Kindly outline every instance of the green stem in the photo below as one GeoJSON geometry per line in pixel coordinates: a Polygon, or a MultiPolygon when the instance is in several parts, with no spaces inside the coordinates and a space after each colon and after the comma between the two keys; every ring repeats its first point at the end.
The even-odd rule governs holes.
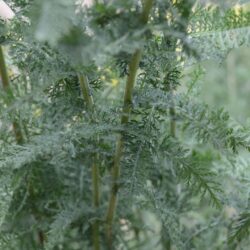
{"type": "Polygon", "coordinates": [[[92,95],[91,94],[89,85],[88,80],[86,76],[81,74],[81,75],[77,76],[79,77],[80,86],[82,94],[87,105],[89,111],[92,111],[93,109],[94,104],[92,95]]]}
{"type": "Polygon", "coordinates": [[[170,93],[171,103],[171,107],[169,108],[170,118],[170,135],[173,137],[177,136],[176,135],[176,111],[174,105],[174,92],[171,88],[170,93]]]}
{"type": "MultiPolygon", "coordinates": [[[[12,99],[13,97],[10,86],[10,82],[9,78],[5,61],[4,54],[2,46],[0,46],[0,73],[4,90],[5,92],[11,96],[12,99]]],[[[18,122],[15,118],[12,124],[17,144],[22,144],[24,143],[24,139],[20,124],[18,122]]],[[[43,231],[40,230],[38,233],[38,237],[40,245],[43,247],[45,239],[45,235],[44,235],[43,231]]],[[[29,189],[29,194],[32,195],[33,193],[33,189],[32,184],[29,189]]]]}
{"type": "Polygon", "coordinates": [[[5,90],[8,90],[10,85],[9,77],[7,71],[7,69],[4,56],[3,49],[1,45],[0,47],[0,72],[3,86],[5,90]]]}
{"type": "MultiPolygon", "coordinates": [[[[98,168],[99,157],[98,153],[95,153],[93,157],[92,172],[92,180],[93,200],[93,205],[96,210],[99,208],[100,193],[99,182],[99,166],[98,168]]],[[[85,101],[87,105],[88,111],[93,114],[91,114],[93,120],[96,120],[94,116],[94,103],[93,98],[90,92],[90,89],[87,77],[84,75],[79,75],[79,79],[81,91],[85,101]]],[[[93,248],[94,250],[98,250],[100,249],[99,230],[99,222],[100,221],[96,220],[93,223],[92,230],[93,244],[93,248]]],[[[99,138],[97,135],[96,141],[97,143],[99,142],[99,138]]]]}
{"type": "Polygon", "coordinates": [[[110,198],[109,202],[108,207],[106,218],[107,227],[106,231],[107,235],[107,242],[110,248],[112,248],[112,225],[116,207],[117,199],[117,193],[119,188],[118,184],[118,180],[120,175],[120,160],[122,155],[123,147],[124,142],[121,134],[119,134],[117,140],[116,145],[116,149],[114,159],[114,164],[112,170],[112,182],[110,198]]]}
{"type": "MultiPolygon", "coordinates": [[[[4,54],[2,46],[0,46],[0,72],[2,83],[4,90],[9,96],[13,97],[12,94],[10,87],[10,82],[8,74],[6,65],[5,60],[4,54]]],[[[23,144],[24,140],[20,124],[15,120],[12,123],[13,130],[15,135],[16,142],[19,144],[23,144]]]]}
{"type": "Polygon", "coordinates": [[[147,24],[149,18],[150,12],[152,8],[154,0],[144,0],[142,15],[141,16],[141,20],[142,24],[145,24],[143,25],[147,24]]]}
{"type": "MultiPolygon", "coordinates": [[[[94,156],[94,161],[92,167],[92,176],[93,194],[93,202],[95,209],[98,209],[99,207],[99,169],[97,163],[97,156],[94,156]]],[[[97,218],[93,223],[92,229],[93,231],[93,249],[95,250],[99,250],[100,248],[99,229],[99,222],[97,218]]]]}
{"type": "MultiPolygon", "coordinates": [[[[114,163],[112,169],[112,179],[110,195],[106,217],[107,229],[106,234],[107,232],[107,242],[110,250],[113,244],[112,234],[113,220],[115,215],[117,200],[117,195],[119,187],[118,183],[120,175],[120,165],[124,144],[124,139],[122,134],[119,134],[117,140],[116,144],[116,148],[114,156],[114,163]]],[[[138,48],[132,56],[129,66],[128,75],[126,83],[121,120],[121,124],[124,125],[128,123],[132,106],[132,96],[135,83],[136,79],[137,69],[138,71],[139,64],[141,57],[141,50],[138,48]]],[[[141,22],[145,25],[148,21],[149,15],[153,4],[153,0],[146,0],[144,4],[141,18],[141,22]]]]}
{"type": "Polygon", "coordinates": [[[129,65],[129,75],[128,75],[126,84],[124,98],[122,114],[121,119],[121,124],[125,124],[128,123],[131,109],[132,105],[132,95],[134,87],[136,76],[137,71],[141,57],[141,50],[137,50],[133,55],[131,61],[129,65]]]}

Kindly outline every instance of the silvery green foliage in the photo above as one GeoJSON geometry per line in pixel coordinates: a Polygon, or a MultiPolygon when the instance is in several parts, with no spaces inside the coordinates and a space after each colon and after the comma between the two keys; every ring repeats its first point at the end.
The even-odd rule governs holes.
{"type": "MultiPolygon", "coordinates": [[[[1,174],[0,195],[1,246],[5,249],[23,250],[46,249],[92,249],[91,225],[97,217],[101,222],[100,241],[102,249],[108,249],[104,235],[106,211],[110,184],[110,170],[112,166],[117,134],[123,133],[125,140],[124,153],[121,164],[121,177],[119,181],[119,201],[114,222],[115,249],[214,249],[219,235],[229,227],[229,221],[221,217],[220,210],[231,202],[224,180],[229,178],[228,170],[235,163],[238,151],[244,149],[249,150],[250,143],[248,129],[243,126],[236,125],[225,110],[212,108],[200,101],[192,92],[202,71],[194,71],[191,85],[180,86],[180,80],[187,64],[197,63],[202,59],[223,57],[230,49],[248,44],[249,13],[240,12],[238,17],[232,8],[222,13],[216,9],[205,9],[200,6],[194,8],[194,1],[155,1],[148,26],[142,25],[139,18],[142,10],[142,1],[101,1],[88,8],[79,9],[74,1],[49,0],[15,1],[10,2],[19,15],[9,24],[1,24],[1,43],[8,44],[9,50],[8,65],[14,72],[11,76],[12,97],[1,91],[0,107],[1,121],[0,134],[1,146],[0,169],[1,174]],[[131,55],[138,47],[143,50],[134,91],[131,118],[127,126],[120,126],[120,120],[123,95],[131,55]],[[101,188],[101,205],[97,210],[92,207],[91,167],[93,156],[97,152],[99,157],[101,188]],[[82,95],[78,78],[78,74],[85,74],[88,78],[95,105],[96,119],[92,119],[82,95]],[[195,209],[199,217],[204,206],[212,206],[214,217],[206,220],[207,225],[201,224],[189,226],[189,216],[195,209]],[[25,142],[20,145],[16,144],[11,126],[13,119],[19,123],[25,142]],[[176,126],[175,137],[170,130],[171,124],[176,126]],[[211,241],[203,241],[203,236],[210,237],[211,241]],[[152,216],[156,225],[149,223],[152,216]],[[217,225],[218,232],[211,229],[217,225]]],[[[247,230],[248,224],[239,218],[230,237],[232,244],[242,235],[241,230],[247,230]]],[[[229,249],[227,242],[222,242],[219,249],[229,249]]]]}
{"type": "Polygon", "coordinates": [[[225,57],[230,50],[238,48],[242,46],[248,47],[250,43],[249,38],[249,13],[238,7],[234,10],[230,9],[223,12],[220,8],[209,8],[205,11],[199,8],[196,13],[193,17],[190,22],[190,35],[187,42],[197,49],[199,54],[202,59],[212,59],[221,57],[225,57]]]}

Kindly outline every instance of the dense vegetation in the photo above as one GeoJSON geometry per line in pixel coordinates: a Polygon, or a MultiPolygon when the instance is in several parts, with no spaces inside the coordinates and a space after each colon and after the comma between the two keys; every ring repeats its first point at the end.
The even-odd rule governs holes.
{"type": "MultiPolygon", "coordinates": [[[[29,0],[7,1],[16,14],[14,18],[0,23],[0,73],[1,77],[0,112],[0,249],[12,250],[61,249],[69,250],[88,249],[220,249],[248,249],[250,241],[248,234],[250,228],[249,177],[250,126],[245,120],[234,118],[238,110],[230,113],[223,106],[223,95],[214,103],[205,102],[201,88],[206,75],[204,62],[223,64],[231,50],[250,45],[249,33],[250,15],[246,1],[222,1],[216,5],[210,1],[178,0],[117,0],[113,1],[29,0]]],[[[228,84],[233,106],[238,102],[233,77],[228,77],[228,84]]],[[[228,60],[228,70],[234,70],[228,60]]],[[[211,74],[207,76],[210,80],[216,77],[211,74]]]]}

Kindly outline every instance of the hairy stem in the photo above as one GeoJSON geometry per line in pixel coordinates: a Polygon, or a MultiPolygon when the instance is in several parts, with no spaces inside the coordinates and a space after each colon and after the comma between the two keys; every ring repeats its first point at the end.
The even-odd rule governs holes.
{"type": "MultiPolygon", "coordinates": [[[[99,157],[98,153],[95,153],[93,157],[92,170],[92,179],[93,199],[93,205],[95,209],[99,208],[100,193],[99,184],[99,166],[98,168],[99,157]]],[[[94,116],[94,103],[93,98],[90,92],[90,89],[87,77],[84,75],[79,75],[79,79],[81,91],[85,101],[87,105],[88,111],[93,114],[91,114],[93,120],[96,120],[94,116]]],[[[100,249],[99,230],[99,221],[95,220],[92,227],[93,247],[94,250],[98,250],[100,249]]],[[[97,135],[96,141],[97,143],[99,142],[99,138],[97,135]]]]}
{"type": "MultiPolygon", "coordinates": [[[[12,96],[12,95],[10,87],[10,82],[8,74],[6,65],[5,60],[4,54],[2,46],[0,46],[0,73],[3,87],[6,93],[12,96]]],[[[12,123],[12,125],[15,136],[16,141],[18,144],[22,144],[24,141],[24,139],[22,133],[20,124],[15,120],[12,123]]]]}
{"type": "MultiPolygon", "coordinates": [[[[0,73],[3,86],[4,89],[7,94],[11,94],[10,95],[13,99],[13,96],[11,92],[9,76],[8,75],[4,54],[2,46],[0,46],[0,73]]],[[[16,142],[18,144],[23,144],[24,142],[24,137],[20,125],[16,119],[13,120],[12,124],[15,136],[16,142]]],[[[38,237],[40,245],[43,247],[45,239],[45,235],[44,235],[43,231],[40,230],[38,233],[38,237]]],[[[33,193],[33,187],[31,186],[30,185],[29,194],[33,193]]]]}
{"type": "MultiPolygon", "coordinates": [[[[114,161],[112,169],[112,179],[110,195],[106,217],[107,229],[107,242],[109,246],[109,249],[112,249],[113,240],[112,237],[112,229],[113,219],[115,215],[116,206],[117,202],[117,195],[119,187],[119,183],[118,183],[120,175],[120,165],[124,144],[124,139],[122,134],[119,134],[116,143],[116,148],[114,156],[114,161]]],[[[129,121],[132,104],[132,96],[135,83],[136,79],[137,69],[138,71],[139,64],[141,57],[141,50],[137,49],[133,55],[130,62],[129,67],[124,96],[123,107],[121,118],[121,124],[124,125],[129,121]]],[[[148,22],[149,14],[153,4],[153,0],[146,0],[144,3],[141,19],[142,24],[146,24],[148,22]]]]}
{"type": "Polygon", "coordinates": [[[170,109],[169,107],[170,119],[170,135],[173,137],[177,136],[176,135],[176,113],[174,105],[174,92],[172,88],[170,91],[171,105],[170,109]]]}
{"type": "Polygon", "coordinates": [[[81,74],[80,76],[79,74],[79,79],[81,91],[85,101],[87,105],[88,110],[91,111],[93,110],[94,102],[93,103],[93,98],[91,94],[89,85],[88,80],[86,76],[81,74]]]}
{"type": "Polygon", "coordinates": [[[4,54],[2,46],[0,46],[0,72],[3,86],[6,91],[9,89],[10,84],[9,77],[7,71],[7,69],[5,61],[4,54]]]}

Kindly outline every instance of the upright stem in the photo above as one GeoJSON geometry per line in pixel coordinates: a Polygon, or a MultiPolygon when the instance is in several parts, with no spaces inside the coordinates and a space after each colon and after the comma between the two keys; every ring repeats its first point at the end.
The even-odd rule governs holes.
{"type": "Polygon", "coordinates": [[[169,108],[170,118],[170,135],[173,137],[177,136],[176,135],[176,111],[174,105],[174,91],[171,86],[170,94],[171,102],[171,107],[169,108]]]}
{"type": "MultiPolygon", "coordinates": [[[[109,249],[112,249],[112,245],[113,241],[112,236],[112,229],[113,219],[115,215],[116,206],[117,202],[117,195],[119,187],[118,183],[120,175],[120,165],[124,144],[124,139],[122,134],[119,134],[117,138],[116,144],[116,148],[114,156],[114,161],[112,169],[112,179],[110,195],[106,217],[107,229],[107,242],[109,246],[109,249]]],[[[136,79],[137,69],[138,71],[139,64],[141,57],[141,49],[137,49],[132,56],[131,60],[129,64],[128,76],[127,78],[124,96],[123,107],[121,118],[121,124],[124,125],[128,123],[132,106],[132,96],[135,83],[136,79]]],[[[148,21],[149,15],[153,4],[153,0],[145,0],[141,17],[142,24],[146,24],[148,21]]]]}
{"type": "Polygon", "coordinates": [[[138,49],[133,55],[131,61],[129,65],[129,74],[127,78],[126,84],[124,97],[122,114],[121,119],[121,124],[125,124],[128,123],[131,109],[132,105],[132,95],[134,87],[136,76],[137,71],[141,57],[141,50],[138,49]]]}
{"type": "Polygon", "coordinates": [[[9,77],[7,71],[7,69],[4,56],[3,49],[1,45],[0,47],[0,72],[3,86],[5,90],[8,90],[10,85],[9,77]]]}
{"type": "MultiPolygon", "coordinates": [[[[0,45],[0,73],[4,90],[5,90],[5,92],[9,94],[13,97],[11,92],[9,76],[8,75],[7,69],[5,61],[4,54],[2,47],[0,45]]],[[[20,125],[16,119],[14,119],[12,123],[13,128],[17,144],[23,144],[24,140],[23,134],[21,129],[20,125]]],[[[39,241],[42,246],[43,246],[45,237],[42,231],[39,231],[38,234],[39,241]]]]}
{"type": "MultiPolygon", "coordinates": [[[[9,78],[5,61],[4,54],[2,47],[0,45],[0,73],[2,81],[3,87],[6,93],[11,94],[9,95],[13,98],[12,92],[11,91],[10,82],[9,78]]],[[[15,136],[16,142],[18,144],[23,144],[24,142],[24,137],[20,125],[16,119],[14,119],[12,123],[13,128],[15,136]]],[[[41,229],[38,233],[39,244],[43,247],[45,239],[45,236],[42,230],[41,229]]],[[[31,195],[33,195],[33,188],[34,187],[30,186],[29,193],[31,195]]]]}
{"type": "MultiPolygon", "coordinates": [[[[10,87],[10,82],[8,74],[6,65],[5,60],[4,54],[2,46],[0,46],[0,74],[4,90],[5,90],[5,92],[12,95],[10,87]]],[[[25,141],[24,140],[20,125],[15,119],[12,123],[13,130],[15,135],[16,142],[19,144],[21,144],[25,141]]]]}
{"type": "Polygon", "coordinates": [[[86,76],[81,74],[80,76],[79,74],[79,79],[81,91],[85,101],[87,105],[88,110],[91,111],[93,110],[94,103],[93,98],[91,94],[91,93],[87,77],[86,76]]]}
{"type": "MultiPolygon", "coordinates": [[[[111,243],[110,241],[112,236],[112,224],[116,206],[118,189],[119,189],[117,181],[118,181],[120,174],[120,163],[124,144],[123,135],[119,133],[116,144],[116,149],[114,157],[114,164],[112,170],[112,182],[110,199],[107,213],[106,218],[108,229],[107,231],[109,242],[110,245],[111,243]]],[[[121,118],[121,124],[125,124],[129,121],[129,117],[131,109],[132,99],[132,94],[135,82],[137,69],[138,69],[139,63],[141,56],[141,51],[137,50],[132,57],[132,59],[129,65],[129,74],[127,79],[124,97],[124,101],[122,113],[121,118]]]]}
{"type": "MultiPolygon", "coordinates": [[[[98,165],[99,157],[98,153],[95,153],[93,157],[92,170],[92,179],[93,199],[93,205],[96,210],[99,208],[100,193],[99,184],[99,169],[98,165]]],[[[89,112],[91,113],[93,120],[95,120],[94,115],[94,103],[93,98],[90,92],[90,89],[87,77],[84,75],[79,75],[79,79],[81,91],[85,101],[86,101],[87,107],[89,112]]],[[[95,220],[92,227],[93,247],[94,250],[98,250],[100,249],[99,230],[99,221],[95,220]]],[[[97,135],[96,141],[99,142],[99,138],[97,135]]]]}

